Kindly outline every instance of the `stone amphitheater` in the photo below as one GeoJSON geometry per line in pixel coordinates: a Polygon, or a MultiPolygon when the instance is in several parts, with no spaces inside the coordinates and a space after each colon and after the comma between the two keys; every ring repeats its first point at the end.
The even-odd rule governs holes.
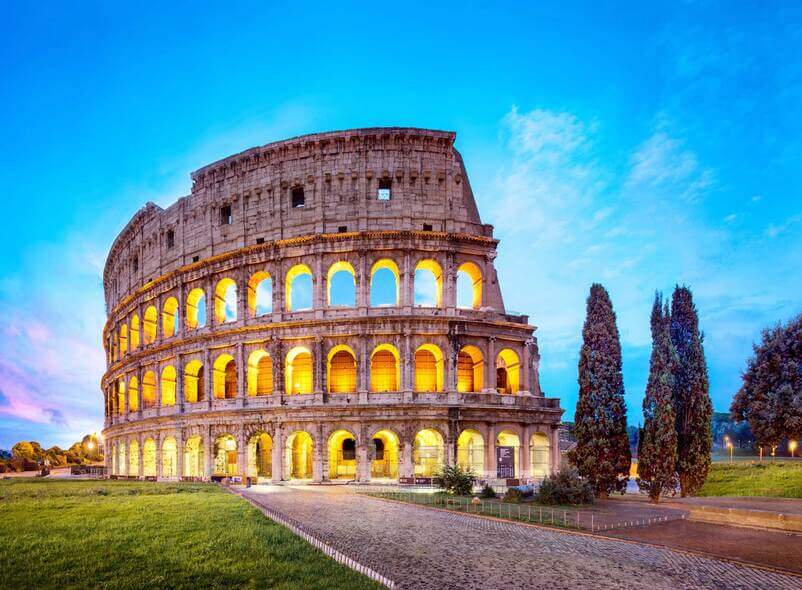
{"type": "Polygon", "coordinates": [[[105,402],[106,467],[114,477],[202,480],[251,477],[255,481],[426,481],[444,464],[460,464],[487,479],[539,479],[559,467],[558,429],[562,412],[557,398],[545,398],[538,381],[539,349],[527,316],[506,312],[494,263],[497,245],[492,226],[481,221],[461,156],[454,147],[455,133],[411,128],[370,128],[308,135],[253,148],[194,171],[191,193],[164,210],[151,202],[138,211],[112,244],[103,275],[108,319],[102,332],[108,367],[101,384],[105,402]]]}

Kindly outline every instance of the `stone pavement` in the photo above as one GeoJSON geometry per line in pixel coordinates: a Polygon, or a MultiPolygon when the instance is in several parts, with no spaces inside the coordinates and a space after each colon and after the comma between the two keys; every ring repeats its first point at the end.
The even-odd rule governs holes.
{"type": "Polygon", "coordinates": [[[511,588],[592,589],[640,588],[649,590],[716,589],[802,589],[802,578],[715,559],[639,544],[491,520],[386,501],[354,494],[344,487],[256,486],[243,492],[251,499],[275,511],[341,552],[395,581],[397,588],[507,589],[511,588]]]}

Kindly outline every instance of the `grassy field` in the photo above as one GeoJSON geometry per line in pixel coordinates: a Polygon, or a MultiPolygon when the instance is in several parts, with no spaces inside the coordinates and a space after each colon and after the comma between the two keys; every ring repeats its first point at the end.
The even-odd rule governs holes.
{"type": "Polygon", "coordinates": [[[761,463],[713,463],[708,478],[698,495],[703,496],[763,496],[797,498],[802,498],[802,462],[771,462],[765,461],[761,463]]]}
{"type": "Polygon", "coordinates": [[[333,561],[280,526],[273,523],[245,501],[212,485],[15,479],[0,481],[0,588],[107,588],[111,589],[176,588],[379,588],[372,581],[333,561]]]}

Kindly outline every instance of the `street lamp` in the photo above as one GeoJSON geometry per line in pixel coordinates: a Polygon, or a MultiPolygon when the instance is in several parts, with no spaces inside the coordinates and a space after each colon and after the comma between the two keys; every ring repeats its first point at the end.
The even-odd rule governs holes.
{"type": "Polygon", "coordinates": [[[729,450],[730,454],[730,463],[734,462],[733,461],[733,445],[731,441],[727,440],[726,444],[729,450]]]}
{"type": "Polygon", "coordinates": [[[790,440],[789,443],[788,447],[792,458],[794,457],[794,453],[796,449],[798,444],[796,440],[790,440]]]}

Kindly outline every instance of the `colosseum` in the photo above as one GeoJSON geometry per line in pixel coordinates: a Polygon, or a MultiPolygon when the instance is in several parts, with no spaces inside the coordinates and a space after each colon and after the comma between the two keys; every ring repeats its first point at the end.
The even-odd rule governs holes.
{"type": "Polygon", "coordinates": [[[557,430],[562,412],[557,398],[545,398],[538,380],[539,352],[528,317],[506,311],[494,263],[497,245],[492,226],[481,221],[454,133],[410,128],[373,128],[307,135],[250,149],[194,171],[191,193],[164,210],[150,202],[137,212],[112,244],[103,274],[108,319],[103,332],[108,367],[103,379],[107,471],[115,477],[202,480],[251,478],[258,482],[343,480],[425,482],[444,464],[461,464],[486,480],[540,478],[559,467],[557,430]]]}

